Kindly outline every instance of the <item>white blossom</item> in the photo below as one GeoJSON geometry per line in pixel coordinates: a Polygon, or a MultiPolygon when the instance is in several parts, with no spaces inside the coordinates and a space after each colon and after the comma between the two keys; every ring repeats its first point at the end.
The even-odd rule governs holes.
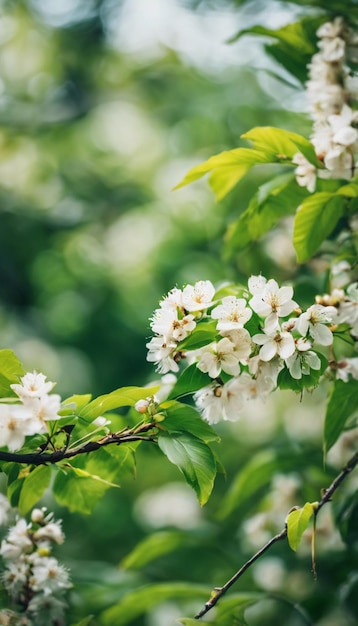
{"type": "Polygon", "coordinates": [[[44,374],[35,372],[29,372],[21,378],[21,384],[11,384],[10,386],[13,390],[21,399],[26,398],[41,398],[47,395],[52,389],[56,384],[48,380],[46,383],[46,377],[44,374]]]}
{"type": "Polygon", "coordinates": [[[251,352],[251,337],[249,332],[244,328],[242,329],[237,329],[229,331],[222,331],[220,334],[223,336],[228,338],[234,346],[235,355],[240,363],[246,364],[251,352]]]}
{"type": "Polygon", "coordinates": [[[296,179],[299,186],[305,187],[312,193],[314,192],[316,185],[317,172],[316,167],[305,158],[303,154],[297,153],[292,157],[292,162],[297,166],[295,169],[296,179]]]}
{"type": "Polygon", "coordinates": [[[350,375],[353,379],[358,380],[358,357],[351,358],[346,358],[339,361],[336,365],[336,378],[341,380],[344,382],[348,382],[350,375]]]}
{"type": "Polygon", "coordinates": [[[305,351],[298,351],[293,354],[285,360],[287,366],[292,377],[297,380],[301,379],[303,374],[305,375],[309,375],[311,369],[315,370],[319,370],[321,366],[321,362],[317,354],[310,350],[305,351]]]}
{"type": "Polygon", "coordinates": [[[222,304],[214,308],[211,313],[211,317],[218,320],[217,329],[221,331],[227,331],[237,329],[242,329],[245,324],[252,316],[252,311],[247,306],[246,300],[242,298],[237,298],[234,296],[227,296],[222,299],[222,304]]]}
{"type": "Polygon", "coordinates": [[[64,533],[63,533],[60,520],[56,521],[51,521],[42,526],[35,531],[34,536],[34,540],[39,543],[46,542],[54,542],[61,545],[64,541],[64,533]]]}
{"type": "Polygon", "coordinates": [[[265,331],[269,333],[274,331],[278,326],[278,318],[288,316],[294,309],[298,308],[298,304],[292,300],[293,292],[293,288],[290,286],[285,286],[280,288],[274,279],[270,279],[264,287],[260,295],[254,295],[250,301],[250,305],[255,312],[259,315],[266,318],[265,323],[265,331]]]}
{"type": "Polygon", "coordinates": [[[206,309],[213,304],[213,298],[215,294],[215,289],[212,283],[208,280],[202,280],[197,282],[196,282],[194,286],[188,285],[183,289],[182,300],[184,308],[189,312],[194,311],[194,312],[206,309]]]}
{"type": "Polygon", "coordinates": [[[328,346],[332,344],[333,340],[333,334],[326,324],[331,324],[337,315],[337,309],[331,305],[326,307],[316,304],[309,307],[306,312],[301,314],[297,320],[296,327],[298,331],[302,336],[306,336],[307,334],[320,344],[324,346],[328,346]]]}
{"type": "Polygon", "coordinates": [[[237,421],[240,417],[240,413],[243,407],[243,403],[244,399],[238,382],[239,378],[234,378],[221,386],[211,386],[203,388],[194,395],[194,398],[198,407],[202,412],[203,418],[211,424],[217,423],[220,419],[232,421],[237,421]]]}
{"type": "Polygon", "coordinates": [[[240,366],[238,362],[238,358],[235,351],[235,346],[226,336],[220,340],[202,348],[200,352],[200,359],[197,364],[198,369],[205,373],[208,373],[211,378],[217,378],[222,370],[231,375],[237,375],[240,371],[240,366]]]}
{"type": "Polygon", "coordinates": [[[262,346],[259,353],[260,359],[263,361],[270,361],[277,355],[284,359],[286,359],[294,353],[295,349],[295,343],[293,337],[289,332],[276,330],[276,332],[265,334],[256,334],[253,338],[254,343],[262,346]]]}
{"type": "Polygon", "coordinates": [[[26,436],[44,432],[47,430],[42,423],[33,413],[30,408],[20,405],[0,404],[0,447],[7,446],[10,451],[15,451],[20,449],[24,444],[26,436]]]}
{"type": "Polygon", "coordinates": [[[59,589],[64,588],[68,588],[72,586],[69,580],[69,575],[67,570],[63,566],[59,564],[56,558],[52,557],[41,557],[33,564],[31,577],[29,582],[32,589],[37,592],[42,590],[47,595],[57,591],[59,589]]]}
{"type": "Polygon", "coordinates": [[[156,310],[151,323],[151,327],[154,333],[161,335],[169,339],[173,339],[178,342],[184,340],[189,333],[193,331],[196,325],[195,319],[192,314],[187,315],[179,319],[177,309],[164,308],[156,310]]]}
{"type": "Polygon", "coordinates": [[[267,280],[264,276],[260,275],[257,276],[253,275],[249,278],[248,282],[248,286],[249,290],[252,295],[261,295],[267,282],[267,280]]]}
{"type": "Polygon", "coordinates": [[[157,371],[162,374],[165,374],[170,371],[177,372],[179,369],[178,363],[174,359],[177,344],[174,340],[168,341],[162,336],[155,336],[145,345],[148,349],[147,360],[150,362],[154,362],[157,366],[157,371]]]}

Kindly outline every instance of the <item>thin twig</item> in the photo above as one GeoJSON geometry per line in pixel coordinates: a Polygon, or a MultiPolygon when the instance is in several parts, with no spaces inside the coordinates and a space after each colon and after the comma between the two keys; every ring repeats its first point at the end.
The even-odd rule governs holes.
{"type": "MultiPolygon", "coordinates": [[[[195,619],[199,619],[214,607],[219,600],[228,590],[244,573],[259,558],[274,544],[286,538],[287,536],[287,525],[276,535],[272,538],[241,567],[222,587],[218,587],[213,590],[210,598],[205,604],[201,611],[195,615],[195,619]]],[[[332,496],[341,484],[358,464],[358,451],[349,461],[337,477],[336,477],[328,488],[324,493],[315,510],[315,517],[317,517],[318,512],[326,503],[330,501],[332,496]]]]}
{"type": "Polygon", "coordinates": [[[37,466],[47,464],[55,464],[63,460],[75,457],[81,454],[86,454],[92,452],[108,445],[114,444],[119,445],[123,443],[129,443],[139,441],[154,441],[154,436],[144,436],[142,435],[156,427],[156,422],[142,424],[142,425],[135,429],[128,429],[115,433],[110,433],[98,441],[91,441],[81,446],[75,448],[69,449],[67,444],[64,448],[50,453],[43,452],[35,453],[26,453],[22,454],[3,451],[0,451],[0,461],[5,461],[37,466]]]}

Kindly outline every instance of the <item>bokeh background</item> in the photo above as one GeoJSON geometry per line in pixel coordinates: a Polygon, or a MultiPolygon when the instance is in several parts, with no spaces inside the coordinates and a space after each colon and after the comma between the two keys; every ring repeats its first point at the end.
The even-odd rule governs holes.
{"type": "MultiPolygon", "coordinates": [[[[256,125],[275,125],[310,136],[303,86],[264,53],[265,39],[247,36],[230,45],[226,41],[239,30],[257,24],[277,28],[313,10],[309,3],[209,0],[1,0],[0,27],[0,346],[15,350],[27,369],[45,371],[63,397],[75,393],[103,394],[123,385],[144,385],[157,377],[151,365],[146,362],[146,342],[150,334],[148,319],[162,295],[175,286],[202,279],[245,281],[252,272],[283,280],[297,279],[307,303],[324,282],[317,268],[298,268],[290,239],[290,221],[282,223],[268,236],[241,253],[223,256],[223,237],[229,223],[243,210],[256,187],[270,177],[270,169],[258,169],[217,205],[205,181],[177,191],[171,191],[191,166],[220,151],[240,145],[240,135],[256,125]]],[[[222,584],[281,525],[290,506],[303,499],[317,499],[321,487],[333,473],[323,471],[320,439],[324,409],[322,396],[300,399],[288,392],[262,406],[254,405],[240,423],[218,428],[224,442],[217,448],[228,476],[219,476],[213,498],[203,511],[175,469],[154,450],[139,450],[136,480],[125,476],[121,489],[109,491],[89,518],[61,510],[49,499],[47,503],[63,518],[67,540],[58,556],[71,568],[75,588],[71,596],[71,621],[91,613],[96,616],[130,590],[152,582],[184,580],[211,586],[222,584]],[[264,463],[258,493],[220,519],[220,510],[239,469],[272,446],[273,439],[278,450],[299,457],[297,472],[284,472],[288,462],[264,463]],[[178,546],[165,556],[129,567],[117,567],[141,539],[162,531],[181,533],[178,546]]],[[[266,590],[272,597],[251,612],[249,624],[299,626],[305,619],[291,607],[301,601],[319,626],[338,626],[355,624],[354,581],[348,581],[353,552],[338,572],[336,562],[345,548],[327,517],[325,550],[320,563],[321,579],[313,584],[307,550],[297,557],[284,546],[259,563],[241,584],[243,590],[266,590]]],[[[136,626],[169,626],[181,615],[193,615],[202,604],[195,601],[188,605],[174,598],[153,608],[131,622],[136,626]]],[[[345,461],[341,447],[332,454],[332,465],[345,461]]]]}

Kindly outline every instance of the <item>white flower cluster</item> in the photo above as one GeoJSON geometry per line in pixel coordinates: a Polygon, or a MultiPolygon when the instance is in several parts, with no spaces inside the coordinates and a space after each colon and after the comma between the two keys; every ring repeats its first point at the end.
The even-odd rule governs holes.
{"type": "Polygon", "coordinates": [[[4,402],[0,404],[0,447],[7,446],[10,451],[19,450],[24,444],[26,436],[44,433],[48,432],[48,422],[60,419],[58,413],[60,409],[61,399],[58,394],[49,394],[55,384],[49,381],[46,382],[46,376],[41,373],[34,372],[25,374],[21,379],[21,384],[12,384],[11,387],[20,399],[21,404],[9,403],[4,402]]]}
{"type": "Polygon", "coordinates": [[[354,175],[355,167],[355,153],[358,147],[358,112],[353,110],[350,105],[352,101],[357,99],[358,93],[358,77],[352,75],[347,63],[351,46],[358,46],[358,39],[349,31],[342,17],[336,17],[334,21],[323,24],[317,31],[319,52],[313,56],[309,68],[309,79],[306,85],[311,115],[314,121],[313,130],[311,141],[314,146],[317,157],[324,165],[326,169],[318,170],[300,152],[294,156],[293,162],[299,166],[295,169],[298,185],[306,187],[312,193],[315,188],[317,175],[327,178],[350,178],[354,175]]]}
{"type": "MultiPolygon", "coordinates": [[[[51,555],[52,545],[64,543],[64,536],[60,521],[54,519],[52,514],[46,514],[46,508],[32,510],[30,524],[23,517],[18,517],[1,543],[0,554],[4,563],[4,570],[1,576],[2,582],[11,599],[13,609],[0,611],[0,624],[26,624],[30,626],[60,626],[65,623],[64,616],[67,605],[63,597],[66,590],[71,587],[68,571],[51,555]]],[[[0,503],[0,509],[6,505],[6,498],[2,495],[0,503]]]]}
{"type": "Polygon", "coordinates": [[[179,362],[185,357],[213,380],[210,384],[196,392],[194,398],[205,419],[211,424],[220,420],[237,420],[246,400],[259,397],[263,398],[277,387],[279,374],[284,369],[293,382],[324,369],[322,352],[326,352],[329,359],[329,370],[346,383],[350,377],[358,379],[358,358],[352,357],[336,361],[332,355],[333,331],[340,324],[345,324],[355,340],[358,336],[358,283],[352,284],[347,291],[337,290],[331,295],[322,296],[304,312],[293,299],[293,290],[291,286],[279,286],[275,280],[252,275],[248,282],[248,290],[242,290],[242,298],[229,295],[215,300],[215,289],[210,281],[200,281],[193,286],[187,285],[183,290],[175,289],[164,299],[152,318],[151,327],[157,335],[146,345],[149,349],[148,360],[156,363],[159,373],[179,372],[179,362]],[[192,347],[180,343],[191,334],[204,329],[203,322],[208,327],[214,321],[215,327],[207,343],[198,348],[194,340],[192,347]]]}

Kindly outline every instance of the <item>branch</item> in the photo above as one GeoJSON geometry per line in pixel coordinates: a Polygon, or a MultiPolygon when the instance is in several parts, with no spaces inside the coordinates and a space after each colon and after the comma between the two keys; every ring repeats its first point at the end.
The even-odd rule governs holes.
{"type": "Polygon", "coordinates": [[[35,465],[55,464],[65,459],[68,459],[81,454],[86,454],[108,445],[114,444],[119,445],[123,443],[127,443],[139,441],[154,441],[153,436],[144,436],[142,435],[156,427],[156,423],[152,422],[143,424],[135,429],[128,429],[115,433],[110,433],[98,441],[92,441],[88,442],[82,446],[70,449],[66,447],[51,453],[39,452],[41,453],[28,453],[22,454],[0,451],[0,461],[16,462],[20,464],[35,465]]]}
{"type": "MultiPolygon", "coordinates": [[[[273,545],[278,542],[284,540],[287,536],[287,524],[277,535],[272,538],[247,561],[222,587],[215,588],[212,592],[211,596],[199,613],[195,615],[195,619],[199,619],[214,607],[219,600],[228,590],[244,573],[258,559],[273,545]]],[[[358,464],[358,451],[348,462],[341,472],[333,481],[330,486],[326,489],[317,506],[315,513],[316,517],[321,508],[330,501],[332,496],[341,484],[358,464]]]]}

